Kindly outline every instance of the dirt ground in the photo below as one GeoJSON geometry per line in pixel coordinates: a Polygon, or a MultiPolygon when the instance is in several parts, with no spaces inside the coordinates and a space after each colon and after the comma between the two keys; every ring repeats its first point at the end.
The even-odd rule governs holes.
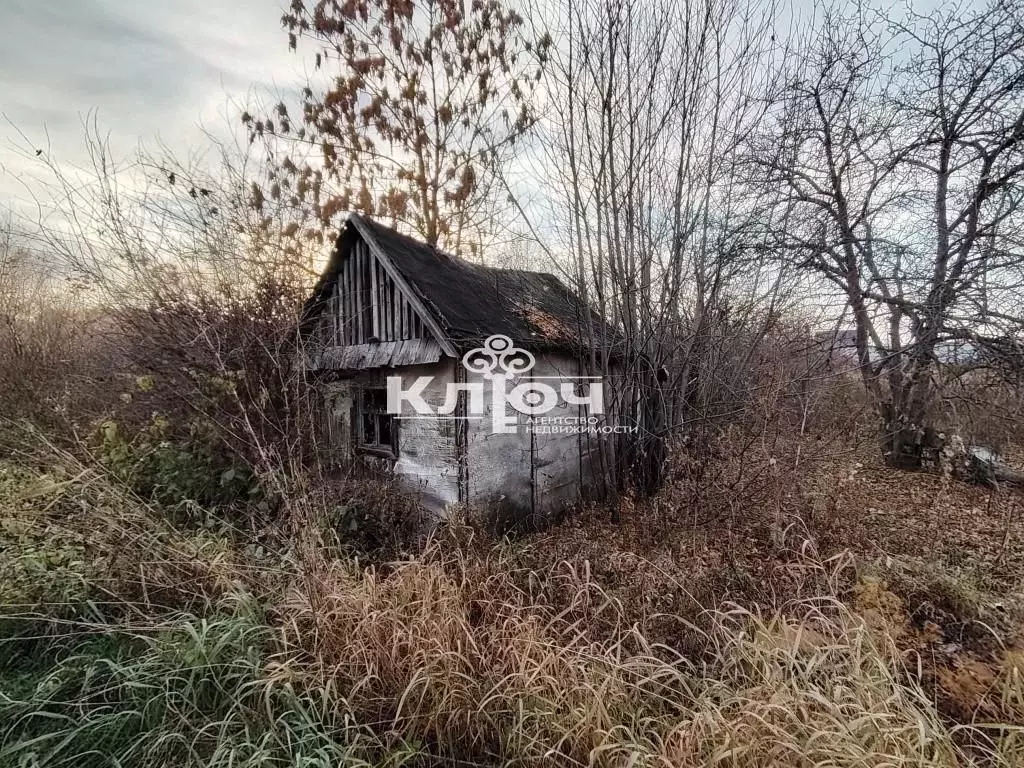
{"type": "Polygon", "coordinates": [[[741,510],[730,509],[717,516],[695,515],[677,488],[668,488],[651,501],[622,500],[617,524],[608,508],[589,507],[550,529],[524,537],[516,548],[527,567],[556,565],[589,570],[637,623],[663,642],[686,653],[689,645],[685,621],[699,622],[702,610],[728,603],[777,606],[829,593],[854,606],[866,621],[883,623],[906,657],[908,670],[922,677],[949,718],[962,722],[995,716],[998,703],[990,700],[990,691],[1008,655],[1024,650],[1024,492],[1018,489],[972,486],[954,479],[886,468],[875,452],[866,448],[840,454],[793,473],[763,473],[758,505],[741,510]]]}

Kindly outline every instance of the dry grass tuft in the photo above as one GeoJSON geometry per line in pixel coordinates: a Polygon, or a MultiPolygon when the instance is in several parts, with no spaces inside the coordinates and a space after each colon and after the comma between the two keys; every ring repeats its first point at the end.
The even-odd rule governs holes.
{"type": "MultiPolygon", "coordinates": [[[[1024,754],[1006,730],[1001,742],[979,728],[950,730],[905,666],[893,642],[831,596],[788,604],[784,610],[764,614],[734,606],[706,613],[705,629],[680,623],[678,632],[698,635],[705,654],[686,659],[647,639],[642,627],[627,622],[625,610],[584,571],[564,563],[545,572],[522,572],[499,550],[483,556],[435,542],[421,558],[393,565],[390,570],[359,572],[345,564],[321,564],[317,578],[283,605],[285,643],[309,659],[307,685],[332,686],[343,694],[354,718],[403,743],[419,743],[436,758],[482,764],[553,765],[903,766],[1018,765],[1024,754]]],[[[1012,700],[1021,685],[1012,672],[1006,672],[1007,697],[1012,700]]]]}

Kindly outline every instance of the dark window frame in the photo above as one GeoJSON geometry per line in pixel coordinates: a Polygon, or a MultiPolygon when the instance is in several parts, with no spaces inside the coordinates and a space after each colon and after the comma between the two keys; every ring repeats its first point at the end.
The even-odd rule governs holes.
{"type": "Polygon", "coordinates": [[[360,453],[388,458],[397,459],[399,454],[398,441],[398,420],[394,414],[387,413],[386,408],[387,396],[385,387],[360,387],[357,393],[353,426],[356,448],[360,453]]]}

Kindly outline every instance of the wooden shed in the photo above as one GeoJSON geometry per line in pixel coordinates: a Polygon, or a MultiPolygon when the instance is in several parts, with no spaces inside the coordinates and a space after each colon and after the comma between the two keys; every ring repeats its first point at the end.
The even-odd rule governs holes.
{"type": "Polygon", "coordinates": [[[440,517],[453,504],[466,502],[507,519],[548,516],[600,486],[600,445],[613,430],[605,414],[610,384],[590,374],[593,351],[587,340],[612,338],[607,325],[553,274],[490,268],[471,263],[410,238],[361,215],[350,214],[328,264],[304,310],[303,333],[306,366],[321,395],[333,458],[340,462],[361,458],[384,463],[405,485],[421,493],[424,506],[440,517]]]}

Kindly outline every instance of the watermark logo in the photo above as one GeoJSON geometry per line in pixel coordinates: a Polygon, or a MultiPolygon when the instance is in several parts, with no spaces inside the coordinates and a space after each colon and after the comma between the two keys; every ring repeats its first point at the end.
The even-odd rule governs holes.
{"type": "Polygon", "coordinates": [[[428,394],[436,401],[440,393],[434,389],[434,377],[420,376],[407,389],[401,376],[387,377],[387,412],[402,418],[427,418],[450,417],[473,419],[490,419],[493,433],[512,433],[522,426],[537,432],[567,432],[600,431],[604,413],[604,390],[600,377],[582,376],[536,376],[532,374],[537,362],[532,352],[515,347],[511,338],[501,334],[489,336],[482,347],[471,350],[463,356],[461,363],[469,373],[479,377],[479,381],[447,382],[443,402],[435,409],[427,402],[428,394]],[[549,415],[570,406],[581,406],[584,410],[582,416],[549,415]],[[461,392],[466,392],[465,416],[455,417],[461,392]],[[528,417],[524,425],[520,423],[519,413],[528,417]],[[402,406],[408,406],[414,415],[406,414],[402,406]]]}

